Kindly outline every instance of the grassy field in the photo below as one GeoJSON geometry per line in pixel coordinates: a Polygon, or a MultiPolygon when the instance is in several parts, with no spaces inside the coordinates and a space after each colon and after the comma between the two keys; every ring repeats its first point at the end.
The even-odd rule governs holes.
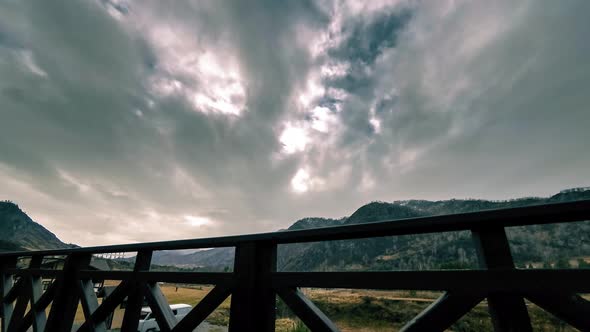
{"type": "MultiPolygon", "coordinates": [[[[436,299],[441,294],[434,292],[381,291],[363,290],[335,290],[307,289],[303,292],[343,331],[384,332],[397,331],[408,321],[414,317],[436,299]]],[[[450,328],[449,331],[493,331],[486,303],[482,302],[450,328]]],[[[559,320],[532,304],[527,303],[534,331],[578,331],[575,329],[567,326],[559,320]]],[[[291,327],[297,321],[292,317],[291,327]]],[[[281,331],[289,332],[288,328],[281,331]]]]}
{"type": "MultiPolygon", "coordinates": [[[[167,284],[161,286],[162,291],[170,304],[184,303],[194,306],[212,289],[212,286],[179,286],[167,284]]],[[[207,319],[208,322],[215,325],[228,325],[229,319],[230,295],[207,319]]],[[[118,308],[114,311],[112,328],[115,329],[120,328],[123,319],[124,309],[118,308]]],[[[79,306],[75,318],[75,322],[81,324],[84,320],[84,314],[81,306],[79,306]]],[[[116,282],[109,283],[105,285],[113,286],[119,284],[116,282]]]]}
{"type": "MultiPolygon", "coordinates": [[[[363,332],[384,332],[397,331],[408,321],[420,312],[436,299],[441,294],[436,292],[378,291],[372,290],[308,289],[302,291],[344,332],[358,331],[363,332]]],[[[211,290],[212,286],[189,286],[165,284],[161,286],[163,292],[170,304],[179,303],[186,303],[194,306],[211,290]]],[[[449,331],[493,331],[486,303],[482,302],[453,326],[449,331]]],[[[529,303],[528,307],[532,322],[534,331],[557,331],[568,332],[577,330],[566,326],[557,319],[535,306],[529,303]]],[[[277,313],[276,332],[302,332],[307,330],[281,301],[277,305],[277,313]]],[[[230,297],[206,319],[210,323],[216,325],[227,326],[229,319],[230,297]]],[[[120,327],[123,315],[123,309],[117,309],[114,314],[113,328],[120,327]]],[[[76,322],[82,322],[84,319],[81,306],[76,315],[76,322]]]]}

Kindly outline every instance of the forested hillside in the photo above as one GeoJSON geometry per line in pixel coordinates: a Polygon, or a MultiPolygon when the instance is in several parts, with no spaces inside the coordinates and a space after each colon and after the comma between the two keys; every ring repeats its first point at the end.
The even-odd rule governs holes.
{"type": "MultiPolygon", "coordinates": [[[[278,248],[278,269],[288,271],[380,270],[413,269],[468,268],[477,266],[475,253],[469,232],[442,233],[366,239],[283,245],[278,248]]],[[[482,210],[508,208],[541,204],[590,199],[590,187],[563,191],[548,198],[532,197],[502,201],[492,201],[473,199],[461,200],[457,199],[437,201],[417,200],[396,201],[391,203],[383,202],[372,202],[361,207],[348,217],[336,219],[324,218],[304,218],[295,223],[286,231],[419,217],[471,212],[482,210]]],[[[520,266],[548,267],[557,266],[586,267],[590,261],[590,222],[584,222],[509,228],[507,231],[515,261],[520,266]]],[[[29,218],[16,204],[9,202],[0,202],[0,250],[47,249],[69,247],[49,231],[29,218]]],[[[153,263],[159,265],[171,265],[187,268],[204,268],[212,270],[228,270],[233,266],[233,248],[218,248],[186,254],[175,252],[154,252],[153,263]]]]}
{"type": "Polygon", "coordinates": [[[52,233],[44,227],[34,221],[14,203],[9,201],[0,201],[0,251],[32,250],[49,249],[66,248],[72,246],[62,242],[52,233]]]}
{"type": "MultiPolygon", "coordinates": [[[[469,231],[390,237],[362,240],[335,241],[318,243],[286,245],[279,248],[279,268],[285,270],[376,270],[409,269],[466,268],[476,266],[476,258],[469,231]]],[[[583,222],[508,228],[507,232],[516,263],[521,266],[584,265],[590,260],[590,222],[583,222]],[[577,259],[569,262],[569,258],[577,259]]],[[[426,216],[472,212],[482,210],[507,208],[586,199],[590,199],[590,190],[567,190],[547,198],[533,197],[502,201],[476,200],[478,199],[433,201],[420,200],[398,201],[392,203],[378,202],[370,203],[360,208],[345,220],[329,220],[323,225],[352,224],[426,216]]]]}
{"type": "MultiPolygon", "coordinates": [[[[281,245],[278,251],[278,269],[287,271],[382,270],[410,269],[468,268],[477,266],[475,253],[469,232],[450,232],[433,234],[378,238],[372,239],[281,245]]],[[[436,201],[418,200],[395,201],[391,203],[383,202],[373,202],[363,206],[346,218],[335,219],[323,218],[304,218],[294,223],[288,230],[296,230],[418,217],[471,212],[482,210],[508,208],[578,200],[590,199],[590,189],[583,188],[563,191],[550,197],[531,197],[501,201],[493,201],[474,199],[457,199],[436,201]]],[[[509,228],[507,231],[516,264],[520,266],[586,266],[590,260],[590,222],[578,222],[574,223],[509,228]]],[[[157,264],[208,267],[214,270],[225,269],[232,266],[233,249],[223,248],[198,252],[188,255],[173,254],[174,257],[164,255],[157,258],[157,264]]]]}

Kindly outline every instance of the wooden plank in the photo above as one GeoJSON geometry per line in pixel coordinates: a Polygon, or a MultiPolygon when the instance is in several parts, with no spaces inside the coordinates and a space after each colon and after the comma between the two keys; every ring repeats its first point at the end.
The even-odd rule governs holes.
{"type": "Polygon", "coordinates": [[[25,279],[21,277],[20,279],[13,283],[13,280],[11,275],[10,277],[10,282],[12,285],[8,290],[4,296],[3,298],[3,302],[6,303],[11,303],[13,302],[20,296],[22,288],[23,288],[25,283],[25,279]]]}
{"type": "Polygon", "coordinates": [[[27,313],[23,319],[24,326],[30,326],[34,324],[37,324],[39,331],[45,331],[40,327],[46,323],[45,309],[49,306],[55,294],[56,286],[56,282],[52,282],[49,286],[46,291],[42,294],[33,306],[36,310],[31,310],[27,313]],[[34,320],[41,320],[45,318],[44,322],[39,322],[35,323],[34,320]],[[40,313],[42,312],[43,318],[39,318],[40,313]]]}
{"type": "Polygon", "coordinates": [[[15,267],[17,261],[16,257],[9,257],[0,259],[0,294],[1,298],[0,307],[0,312],[2,319],[0,327],[1,332],[8,332],[8,326],[13,314],[13,306],[12,301],[7,301],[7,296],[14,286],[13,276],[6,271],[9,269],[15,267]]]}
{"type": "Polygon", "coordinates": [[[23,278],[21,282],[14,286],[19,286],[15,290],[18,295],[16,301],[11,317],[9,322],[7,331],[16,331],[23,321],[29,299],[29,293],[27,287],[26,288],[27,283],[23,278]]]}
{"type": "Polygon", "coordinates": [[[317,307],[297,289],[291,288],[281,288],[276,290],[278,294],[294,313],[301,319],[308,328],[315,332],[334,332],[339,331],[335,324],[317,307]]]}
{"type": "Polygon", "coordinates": [[[479,266],[483,269],[510,269],[514,268],[513,260],[508,240],[504,228],[488,228],[481,230],[472,230],[472,237],[478,258],[479,266]]]}
{"type": "Polygon", "coordinates": [[[45,291],[39,298],[35,304],[38,310],[45,310],[53,300],[57,287],[57,283],[54,281],[49,285],[45,291]]]}
{"type": "Polygon", "coordinates": [[[140,271],[136,272],[132,271],[108,271],[84,270],[79,272],[80,278],[89,278],[101,280],[119,280],[134,279],[139,281],[150,282],[184,283],[199,284],[225,284],[229,285],[233,280],[233,273],[215,272],[173,272],[151,271],[140,271]]]}
{"type": "Polygon", "coordinates": [[[276,271],[276,244],[261,242],[242,244],[236,248],[236,253],[234,269],[237,281],[232,294],[230,313],[229,332],[250,331],[269,332],[275,330],[276,295],[271,286],[271,273],[276,271]]]}
{"type": "Polygon", "coordinates": [[[550,291],[543,293],[533,293],[525,296],[531,301],[540,307],[554,315],[565,322],[582,331],[590,331],[590,302],[576,294],[570,293],[557,293],[550,291]]]}
{"type": "Polygon", "coordinates": [[[56,294],[47,319],[46,330],[54,332],[70,332],[73,324],[75,315],[79,302],[78,277],[77,273],[80,269],[87,268],[91,260],[92,254],[71,254],[65,260],[62,277],[57,279],[56,294]]]}
{"type": "Polygon", "coordinates": [[[196,328],[201,323],[230,295],[231,291],[229,288],[222,286],[216,286],[186,315],[174,328],[172,332],[177,332],[190,331],[196,328]]]}
{"type": "MultiPolygon", "coordinates": [[[[493,293],[488,296],[488,306],[494,327],[495,332],[514,331],[525,332],[532,331],[530,319],[524,300],[521,296],[512,294],[493,293]]],[[[514,269],[514,265],[504,227],[494,227],[492,228],[478,229],[472,230],[472,237],[481,268],[494,269],[514,269]]]]}
{"type": "Polygon", "coordinates": [[[443,331],[447,329],[458,320],[484,299],[484,295],[470,294],[464,294],[450,293],[446,292],[438,299],[418,315],[406,324],[401,330],[401,332],[437,331],[443,331]]]}
{"type": "MultiPolygon", "coordinates": [[[[122,331],[137,331],[141,310],[143,303],[144,295],[143,288],[144,282],[140,281],[134,280],[135,284],[128,296],[125,311],[121,328],[122,331]]],[[[149,270],[152,256],[152,251],[148,250],[139,251],[135,261],[134,270],[136,272],[149,270]]]]}
{"type": "MultiPolygon", "coordinates": [[[[108,331],[112,329],[112,324],[114,316],[114,311],[111,311],[104,320],[105,325],[108,331]]],[[[103,299],[111,295],[114,290],[117,287],[111,286],[106,286],[108,287],[103,287],[103,292],[102,297],[103,299]]]]}
{"type": "Polygon", "coordinates": [[[149,305],[156,320],[158,324],[160,331],[165,332],[170,332],[176,324],[177,320],[159,286],[157,283],[146,283],[145,286],[145,292],[149,305]]]}
{"type": "Polygon", "coordinates": [[[104,321],[95,321],[91,318],[99,306],[98,301],[94,289],[94,284],[92,279],[84,279],[79,281],[79,290],[81,295],[80,298],[85,318],[85,322],[88,322],[92,328],[94,332],[106,332],[106,325],[104,321]]]}
{"type": "MultiPolygon", "coordinates": [[[[130,281],[125,280],[120,283],[111,293],[111,294],[104,298],[102,302],[98,307],[92,314],[91,321],[96,322],[104,322],[108,317],[124,299],[130,291],[134,288],[134,284],[130,281]]],[[[79,331],[92,331],[92,325],[87,321],[80,326],[79,331]]]]}
{"type": "MultiPolygon", "coordinates": [[[[24,320],[29,302],[34,303],[34,297],[33,276],[30,275],[21,277],[21,280],[19,288],[19,294],[8,328],[9,331],[26,331],[30,325],[29,322],[24,320]]],[[[43,256],[32,256],[27,268],[34,269],[39,268],[42,262],[43,256]]]]}
{"type": "Polygon", "coordinates": [[[568,292],[590,292],[590,270],[575,270],[571,269],[559,270],[536,270],[497,269],[495,270],[454,270],[432,271],[395,271],[373,272],[277,272],[272,274],[272,284],[274,288],[297,287],[323,288],[370,289],[393,290],[425,290],[463,292],[466,288],[475,293],[498,292],[523,294],[527,292],[537,292],[549,289],[568,292]]]}
{"type": "Polygon", "coordinates": [[[46,316],[45,307],[39,308],[37,304],[41,298],[43,294],[42,278],[39,276],[31,276],[31,309],[29,312],[32,318],[32,320],[30,324],[25,318],[24,322],[24,326],[28,326],[33,325],[33,332],[40,332],[44,331],[46,323],[47,318],[46,316]]]}

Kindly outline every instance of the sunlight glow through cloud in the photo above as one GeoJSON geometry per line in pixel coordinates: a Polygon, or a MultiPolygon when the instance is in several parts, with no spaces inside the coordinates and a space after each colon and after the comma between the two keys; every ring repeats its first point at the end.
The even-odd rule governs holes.
{"type": "Polygon", "coordinates": [[[308,80],[304,91],[300,93],[299,97],[299,101],[303,107],[308,107],[317,98],[322,96],[325,92],[325,88],[318,82],[318,78],[313,77],[308,80]]]}
{"type": "MultiPolygon", "coordinates": [[[[317,176],[313,176],[304,168],[300,168],[292,178],[291,181],[291,187],[292,191],[298,194],[314,191],[322,191],[328,188],[330,180],[338,180],[336,179],[325,179],[317,176]]],[[[336,174],[336,177],[338,177],[343,174],[336,174]]]]}
{"type": "Polygon", "coordinates": [[[307,133],[305,129],[301,127],[296,127],[289,123],[284,130],[280,136],[279,140],[283,146],[283,151],[289,154],[304,151],[307,144],[308,144],[309,140],[307,133]]]}
{"type": "Polygon", "coordinates": [[[309,189],[309,185],[310,177],[309,173],[305,170],[303,169],[299,169],[298,171],[292,179],[291,182],[291,186],[294,192],[299,193],[303,193],[308,191],[309,189]]]}
{"type": "Polygon", "coordinates": [[[328,132],[330,126],[334,124],[336,121],[335,115],[333,114],[331,110],[325,107],[315,107],[312,111],[312,128],[320,132],[324,133],[328,132]]]}
{"type": "Polygon", "coordinates": [[[184,218],[186,223],[191,226],[195,227],[199,227],[211,224],[212,222],[210,218],[205,217],[189,215],[185,215],[184,218]]]}
{"type": "Polygon", "coordinates": [[[369,121],[373,128],[376,134],[381,132],[381,122],[375,117],[371,117],[369,120],[369,121]]]}
{"type": "Polygon", "coordinates": [[[180,25],[169,25],[164,23],[150,28],[149,38],[158,56],[158,62],[151,80],[152,88],[156,93],[165,96],[180,96],[189,102],[193,107],[195,111],[207,113],[219,113],[231,115],[240,115],[246,106],[246,92],[245,83],[239,69],[238,62],[230,52],[210,46],[205,48],[199,43],[191,38],[187,28],[180,25]]]}

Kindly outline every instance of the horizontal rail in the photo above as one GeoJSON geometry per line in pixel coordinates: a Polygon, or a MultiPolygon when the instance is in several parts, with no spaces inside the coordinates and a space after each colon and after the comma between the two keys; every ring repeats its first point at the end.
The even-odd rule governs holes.
{"type": "MultiPolygon", "coordinates": [[[[467,289],[471,292],[476,292],[484,290],[504,292],[554,290],[576,292],[590,292],[590,270],[554,269],[536,269],[531,270],[499,269],[495,270],[453,270],[407,271],[351,272],[272,272],[272,288],[294,287],[397,290],[422,290],[459,291],[467,289]]],[[[82,279],[115,280],[133,280],[147,282],[156,282],[223,285],[227,287],[235,286],[236,281],[233,273],[215,272],[206,272],[112,271],[80,270],[77,275],[82,279]]],[[[18,276],[27,276],[34,275],[53,278],[61,276],[64,272],[57,270],[49,270],[33,269],[29,270],[17,269],[7,269],[6,273],[18,276]]]]}
{"type": "Polygon", "coordinates": [[[202,284],[221,284],[231,286],[234,282],[234,277],[232,273],[199,272],[171,272],[149,271],[133,272],[135,271],[110,271],[82,270],[77,273],[81,279],[120,280],[133,280],[145,282],[158,282],[179,283],[202,284]]]}
{"type": "Polygon", "coordinates": [[[37,256],[79,254],[96,254],[118,252],[135,252],[143,250],[174,250],[225,247],[233,247],[241,244],[255,242],[267,242],[275,244],[281,244],[340,240],[416,234],[435,233],[468,230],[486,229],[496,227],[508,227],[541,224],[572,222],[586,220],[590,220],[590,199],[572,202],[559,203],[504,209],[485,210],[477,212],[383,221],[360,224],[289,231],[195,239],[90,247],[81,248],[0,253],[0,258],[19,256],[37,256]]]}
{"type": "Polygon", "coordinates": [[[505,269],[499,270],[453,270],[431,271],[399,271],[377,272],[276,272],[272,274],[272,285],[276,288],[294,287],[315,288],[369,289],[386,290],[416,290],[449,291],[460,293],[472,293],[505,292],[525,294],[529,292],[545,292],[549,290],[557,292],[570,292],[581,293],[590,292],[590,270],[547,269],[529,270],[505,269]]]}

